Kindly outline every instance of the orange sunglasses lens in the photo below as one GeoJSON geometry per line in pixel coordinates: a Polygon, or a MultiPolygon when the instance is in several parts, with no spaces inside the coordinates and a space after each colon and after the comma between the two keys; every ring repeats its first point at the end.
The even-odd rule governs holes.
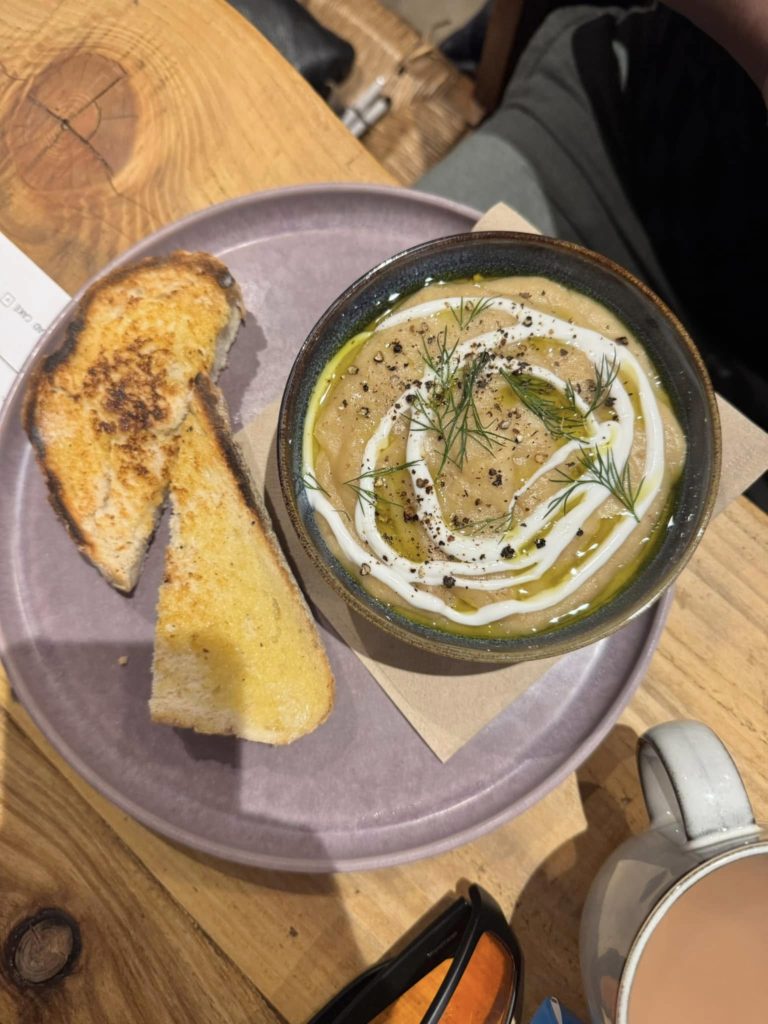
{"type": "MultiPolygon", "coordinates": [[[[503,1024],[513,998],[516,981],[514,960],[504,944],[490,933],[484,933],[479,940],[440,1020],[440,1024],[503,1024]]],[[[450,959],[438,966],[378,1016],[370,1024],[420,1024],[451,965],[450,959]]]]}

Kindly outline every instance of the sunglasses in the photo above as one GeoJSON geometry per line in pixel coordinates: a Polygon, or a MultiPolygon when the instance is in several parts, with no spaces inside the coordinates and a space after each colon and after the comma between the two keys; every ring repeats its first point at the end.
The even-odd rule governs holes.
{"type": "Polygon", "coordinates": [[[522,1004],[523,958],[515,936],[496,901],[477,885],[470,885],[467,897],[462,896],[421,932],[401,953],[374,966],[354,980],[313,1017],[309,1024],[465,1024],[517,1024],[522,1004]]]}

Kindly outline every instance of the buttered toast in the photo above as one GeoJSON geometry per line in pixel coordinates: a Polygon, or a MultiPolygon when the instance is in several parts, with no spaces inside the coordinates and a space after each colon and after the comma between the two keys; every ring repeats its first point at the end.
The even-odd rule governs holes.
{"type": "Polygon", "coordinates": [[[227,416],[218,391],[203,374],[195,382],[190,406],[170,468],[171,539],[166,551],[165,574],[158,598],[150,712],[154,721],[207,733],[232,733],[243,738],[273,744],[286,744],[317,727],[329,715],[333,702],[333,676],[311,615],[287,565],[231,435],[227,416]]]}
{"type": "Polygon", "coordinates": [[[48,485],[50,501],[80,550],[114,587],[127,593],[133,590],[168,487],[168,467],[176,448],[178,430],[187,413],[193,380],[200,373],[219,374],[244,313],[240,290],[225,265],[209,254],[178,251],[165,258],[152,258],[118,269],[94,285],[85,295],[61,348],[44,360],[34,374],[25,398],[24,423],[48,485]]]}

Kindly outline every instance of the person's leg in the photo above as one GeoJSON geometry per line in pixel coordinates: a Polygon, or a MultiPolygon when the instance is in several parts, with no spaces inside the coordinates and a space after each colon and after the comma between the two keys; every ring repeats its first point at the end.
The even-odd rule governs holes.
{"type": "Polygon", "coordinates": [[[417,183],[416,187],[483,210],[502,200],[515,208],[544,234],[556,236],[559,232],[552,206],[531,163],[512,142],[490,132],[478,131],[465,138],[417,183]]]}
{"type": "Polygon", "coordinates": [[[615,25],[628,14],[625,9],[578,6],[556,10],[543,22],[520,60],[499,110],[422,178],[416,186],[483,209],[498,201],[505,201],[547,234],[575,241],[608,255],[646,281],[671,302],[674,297],[647,235],[628,200],[583,87],[574,52],[574,34],[584,26],[597,26],[593,60],[603,67],[605,102],[619,102],[625,68],[613,40],[615,25]]]}
{"type": "Polygon", "coordinates": [[[740,67],[710,39],[673,11],[660,7],[629,10],[582,7],[561,8],[548,17],[531,40],[516,69],[500,109],[418,185],[479,207],[503,199],[543,230],[601,252],[630,269],[663,297],[688,327],[703,354],[717,389],[758,423],[768,427],[768,386],[760,346],[755,344],[763,318],[764,239],[768,236],[768,132],[761,94],[740,67]]]}

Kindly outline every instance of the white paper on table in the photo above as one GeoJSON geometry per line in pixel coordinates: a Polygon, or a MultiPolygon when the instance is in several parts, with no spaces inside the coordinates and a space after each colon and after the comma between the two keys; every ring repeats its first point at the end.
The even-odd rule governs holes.
{"type": "Polygon", "coordinates": [[[9,392],[13,382],[41,335],[69,300],[68,294],[4,235],[0,232],[0,404],[9,392]]]}

